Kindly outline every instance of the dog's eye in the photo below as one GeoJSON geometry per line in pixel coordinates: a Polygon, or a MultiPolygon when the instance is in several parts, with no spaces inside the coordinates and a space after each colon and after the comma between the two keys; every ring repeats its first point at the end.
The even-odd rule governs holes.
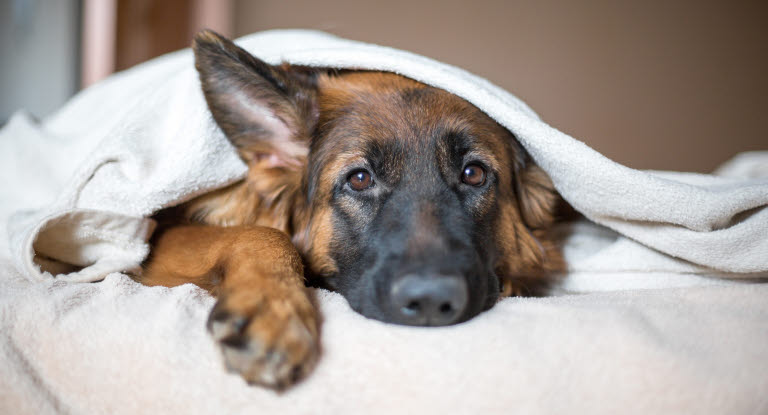
{"type": "Polygon", "coordinates": [[[365,190],[373,186],[373,180],[370,173],[365,170],[357,170],[349,175],[347,179],[349,185],[352,189],[356,191],[360,191],[365,190]]]}
{"type": "Polygon", "coordinates": [[[461,179],[463,183],[473,186],[480,186],[484,184],[486,177],[486,173],[484,169],[480,165],[474,164],[468,164],[463,168],[461,179]]]}

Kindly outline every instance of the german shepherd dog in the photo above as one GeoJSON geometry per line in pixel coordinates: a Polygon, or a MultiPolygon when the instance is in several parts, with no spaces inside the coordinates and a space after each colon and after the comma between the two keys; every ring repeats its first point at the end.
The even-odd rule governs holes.
{"type": "Polygon", "coordinates": [[[204,95],[213,118],[250,168],[245,180],[183,204],[158,216],[161,225],[152,242],[152,250],[139,280],[146,285],[174,286],[193,282],[217,297],[207,327],[221,348],[227,368],[242,375],[246,381],[280,389],[293,384],[310,370],[318,355],[318,315],[304,281],[314,281],[343,295],[354,310],[365,316],[387,322],[424,327],[462,323],[492,306],[501,296],[526,294],[561,266],[561,256],[547,234],[558,198],[547,175],[536,166],[510,132],[465,100],[447,92],[394,74],[370,71],[343,71],[283,65],[270,66],[214,32],[204,30],[195,37],[193,48],[204,95]]]}

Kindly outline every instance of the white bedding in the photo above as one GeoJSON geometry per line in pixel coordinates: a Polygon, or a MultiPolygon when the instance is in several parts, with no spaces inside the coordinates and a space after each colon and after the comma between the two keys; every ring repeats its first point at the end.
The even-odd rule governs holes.
{"type": "MultiPolygon", "coordinates": [[[[352,311],[340,295],[316,290],[324,321],[322,328],[322,358],[310,378],[283,394],[247,385],[238,376],[225,373],[219,353],[203,327],[213,299],[192,284],[173,288],[143,287],[122,274],[111,274],[103,282],[75,284],[52,280],[33,283],[19,276],[11,279],[8,266],[3,266],[0,305],[0,413],[14,414],[63,413],[155,414],[314,413],[452,413],[460,414],[491,413],[760,414],[768,411],[768,284],[748,283],[680,288],[630,290],[529,299],[509,298],[467,323],[441,328],[420,328],[389,325],[364,318],[352,311]]],[[[592,275],[609,282],[624,275],[592,275]]]]}
{"type": "Polygon", "coordinates": [[[0,236],[0,282],[0,413],[413,413],[562,413],[768,413],[768,231],[768,152],[744,154],[722,167],[715,176],[633,170],[610,161],[578,141],[546,125],[521,101],[483,80],[452,67],[404,52],[346,41],[313,32],[293,31],[253,35],[241,43],[263,59],[314,65],[393,70],[462,95],[511,130],[552,177],[559,191],[590,219],[607,227],[585,222],[562,227],[569,272],[554,296],[536,299],[507,299],[468,323],[439,329],[390,326],[358,316],[338,294],[315,290],[322,315],[322,358],[309,379],[283,394],[245,385],[239,377],[227,374],[203,324],[214,300],[196,287],[154,288],[140,286],[118,271],[135,267],[146,254],[154,222],[146,217],[161,208],[239,179],[246,169],[207,114],[188,50],[176,53],[118,75],[84,92],[53,116],[39,123],[19,113],[0,132],[0,236]]]}

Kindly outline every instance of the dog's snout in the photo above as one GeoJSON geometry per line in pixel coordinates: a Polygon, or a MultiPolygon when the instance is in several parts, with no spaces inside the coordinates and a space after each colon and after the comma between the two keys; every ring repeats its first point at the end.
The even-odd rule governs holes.
{"type": "Polygon", "coordinates": [[[467,306],[468,300],[468,291],[465,279],[458,275],[432,275],[424,276],[411,274],[403,277],[394,283],[391,289],[391,296],[394,312],[402,324],[428,326],[436,326],[449,325],[457,322],[463,314],[467,306]]]}

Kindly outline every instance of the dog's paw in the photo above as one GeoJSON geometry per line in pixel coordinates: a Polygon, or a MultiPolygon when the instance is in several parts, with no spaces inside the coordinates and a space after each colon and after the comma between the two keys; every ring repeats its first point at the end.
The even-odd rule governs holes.
{"type": "Polygon", "coordinates": [[[306,375],[313,367],[318,355],[318,336],[316,312],[305,291],[294,292],[284,295],[266,295],[245,291],[234,291],[219,299],[211,312],[207,326],[214,339],[220,346],[226,367],[229,371],[238,373],[249,383],[262,385],[280,390],[295,383],[306,375]]]}

